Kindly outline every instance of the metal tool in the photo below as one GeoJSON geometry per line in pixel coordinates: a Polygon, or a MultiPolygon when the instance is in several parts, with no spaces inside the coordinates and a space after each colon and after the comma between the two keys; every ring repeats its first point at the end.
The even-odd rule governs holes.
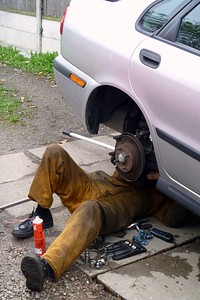
{"type": "Polygon", "coordinates": [[[172,243],[174,242],[174,238],[173,234],[169,233],[170,232],[166,232],[157,228],[153,228],[150,232],[152,234],[156,237],[167,242],[172,243]]]}
{"type": "Polygon", "coordinates": [[[99,269],[106,265],[108,265],[109,259],[109,257],[107,255],[103,254],[100,258],[96,260],[97,259],[91,259],[90,262],[90,267],[93,268],[99,269]]]}
{"type": "Polygon", "coordinates": [[[153,237],[153,234],[152,234],[148,231],[140,229],[138,230],[138,234],[136,234],[136,235],[132,237],[132,241],[134,241],[140,244],[141,245],[148,245],[149,238],[150,239],[154,238],[153,237]]]}
{"type": "Polygon", "coordinates": [[[0,205],[0,210],[3,210],[17,205],[30,201],[30,199],[28,198],[24,198],[26,199],[22,199],[8,204],[1,206],[0,205]]]}
{"type": "Polygon", "coordinates": [[[85,261],[86,265],[90,265],[90,259],[91,261],[90,256],[90,252],[87,248],[85,251],[85,261]]]}
{"type": "Polygon", "coordinates": [[[138,221],[131,224],[127,227],[126,226],[126,230],[130,230],[135,229],[138,231],[141,229],[146,230],[152,228],[152,224],[148,223],[150,221],[148,220],[141,220],[143,221],[138,221]]]}
{"type": "Polygon", "coordinates": [[[107,254],[105,255],[112,257],[113,260],[119,260],[125,258],[142,253],[147,251],[146,248],[139,244],[135,241],[130,242],[129,240],[123,240],[116,242],[106,246],[103,251],[107,254]]]}
{"type": "Polygon", "coordinates": [[[79,134],[74,133],[71,131],[65,130],[64,129],[62,133],[65,135],[67,135],[71,137],[75,137],[75,138],[83,140],[97,145],[101,146],[110,150],[113,151],[115,150],[115,147],[102,142],[98,141],[94,139],[83,136],[79,134]]]}

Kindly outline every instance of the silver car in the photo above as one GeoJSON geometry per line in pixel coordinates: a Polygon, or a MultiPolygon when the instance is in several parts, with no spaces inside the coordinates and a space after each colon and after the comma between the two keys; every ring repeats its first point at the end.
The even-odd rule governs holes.
{"type": "Polygon", "coordinates": [[[55,79],[63,97],[68,104],[87,127],[90,134],[97,134],[101,123],[123,134],[116,137],[116,147],[112,157],[112,161],[116,167],[127,180],[134,180],[139,178],[145,168],[152,170],[159,170],[160,176],[157,186],[160,190],[200,216],[200,1],[176,0],[151,1],[147,0],[72,0],[65,12],[61,24],[61,54],[54,60],[55,79]]]}

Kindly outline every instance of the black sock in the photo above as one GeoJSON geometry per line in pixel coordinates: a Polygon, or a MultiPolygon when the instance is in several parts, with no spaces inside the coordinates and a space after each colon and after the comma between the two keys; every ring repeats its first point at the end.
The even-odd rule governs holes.
{"type": "Polygon", "coordinates": [[[43,218],[43,222],[45,223],[53,220],[52,215],[50,209],[41,207],[39,204],[38,205],[35,212],[39,215],[42,220],[43,218]]]}
{"type": "Polygon", "coordinates": [[[43,265],[44,269],[45,277],[51,279],[51,280],[55,280],[55,274],[53,270],[46,260],[45,259],[41,259],[41,261],[43,265]]]}

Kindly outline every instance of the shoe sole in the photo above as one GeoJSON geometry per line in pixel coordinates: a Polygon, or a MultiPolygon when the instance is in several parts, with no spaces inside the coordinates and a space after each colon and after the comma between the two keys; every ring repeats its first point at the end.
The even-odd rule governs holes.
{"type": "Polygon", "coordinates": [[[33,231],[31,232],[26,233],[28,232],[26,232],[22,233],[21,231],[21,233],[13,231],[11,231],[11,234],[16,238],[27,238],[33,236],[33,231]]]}
{"type": "MultiPolygon", "coordinates": [[[[30,232],[31,231],[27,232],[24,230],[24,232],[19,230],[16,233],[13,229],[13,231],[11,231],[11,234],[16,238],[27,238],[33,236],[33,230],[30,232]]],[[[53,222],[49,222],[49,223],[44,224],[44,230],[48,229],[52,227],[53,227],[53,222]]]]}
{"type": "Polygon", "coordinates": [[[43,287],[45,277],[43,267],[39,258],[35,255],[31,253],[30,253],[22,259],[21,268],[21,270],[23,274],[26,278],[26,287],[34,291],[41,292],[43,287]]]}

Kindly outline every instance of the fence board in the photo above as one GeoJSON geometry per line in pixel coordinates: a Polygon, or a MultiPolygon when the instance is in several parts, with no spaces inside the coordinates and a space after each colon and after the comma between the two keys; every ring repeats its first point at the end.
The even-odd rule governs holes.
{"type": "Polygon", "coordinates": [[[35,12],[36,6],[36,0],[1,0],[0,3],[0,9],[6,9],[29,12],[35,12]]]}
{"type": "MultiPolygon", "coordinates": [[[[0,0],[0,9],[7,10],[15,10],[21,12],[19,11],[29,12],[33,14],[36,10],[36,0],[0,0]]],[[[65,7],[69,4],[70,0],[43,0],[43,15],[57,18],[61,18],[64,11],[65,7]]]]}

